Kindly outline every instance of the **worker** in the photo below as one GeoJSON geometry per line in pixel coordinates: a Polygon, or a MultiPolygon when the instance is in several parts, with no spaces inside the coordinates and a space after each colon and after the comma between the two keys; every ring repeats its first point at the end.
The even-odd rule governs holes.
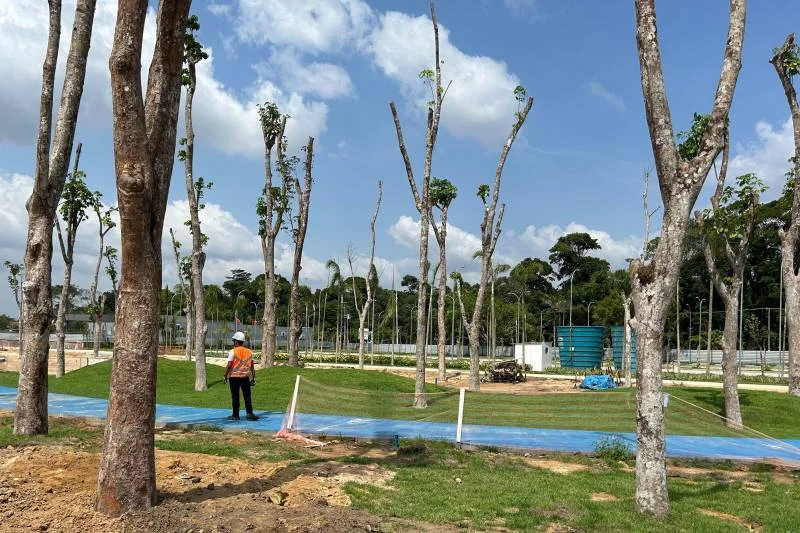
{"type": "Polygon", "coordinates": [[[255,385],[255,370],[252,351],[243,346],[245,339],[244,332],[236,331],[232,337],[234,348],[229,351],[224,380],[229,383],[232,401],[232,415],[227,418],[231,420],[240,420],[239,413],[240,409],[239,394],[240,388],[244,399],[247,420],[258,420],[259,418],[253,413],[251,395],[251,386],[255,385]]]}

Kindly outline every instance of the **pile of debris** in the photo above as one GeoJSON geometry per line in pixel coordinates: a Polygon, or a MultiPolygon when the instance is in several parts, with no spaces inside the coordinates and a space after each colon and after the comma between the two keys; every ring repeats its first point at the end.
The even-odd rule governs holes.
{"type": "Polygon", "coordinates": [[[507,360],[505,361],[499,361],[488,365],[483,378],[483,382],[508,383],[514,383],[523,382],[527,379],[523,365],[514,360],[507,360]]]}

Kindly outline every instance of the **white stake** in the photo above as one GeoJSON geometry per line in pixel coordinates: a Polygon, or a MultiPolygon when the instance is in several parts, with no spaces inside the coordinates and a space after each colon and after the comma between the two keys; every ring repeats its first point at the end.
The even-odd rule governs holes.
{"type": "Polygon", "coordinates": [[[466,389],[464,388],[460,388],[459,402],[458,411],[457,426],[456,437],[456,443],[461,443],[464,402],[466,389]]]}
{"type": "Polygon", "coordinates": [[[300,375],[297,375],[291,403],[289,417],[287,425],[287,429],[291,431],[293,426],[295,413],[298,394],[300,382],[300,375]]]}

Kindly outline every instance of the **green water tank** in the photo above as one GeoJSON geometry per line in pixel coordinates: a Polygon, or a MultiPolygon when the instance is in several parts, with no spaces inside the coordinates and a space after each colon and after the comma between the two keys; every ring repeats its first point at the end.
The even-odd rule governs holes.
{"type": "Polygon", "coordinates": [[[558,340],[560,359],[561,367],[585,369],[601,368],[603,354],[605,331],[605,326],[559,326],[558,331],[558,340]]]}

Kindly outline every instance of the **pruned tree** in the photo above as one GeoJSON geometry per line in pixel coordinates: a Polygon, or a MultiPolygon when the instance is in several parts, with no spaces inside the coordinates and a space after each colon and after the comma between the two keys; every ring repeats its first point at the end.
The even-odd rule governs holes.
{"type": "Polygon", "coordinates": [[[9,287],[14,297],[18,312],[19,351],[22,352],[22,336],[23,332],[22,311],[23,303],[20,296],[21,280],[23,276],[24,268],[22,264],[16,263],[6,260],[4,263],[5,268],[10,272],[7,279],[9,287]]]}
{"type": "Polygon", "coordinates": [[[291,232],[294,243],[293,272],[290,287],[289,332],[289,366],[299,366],[299,339],[301,331],[301,327],[298,315],[298,304],[299,278],[302,267],[302,257],[309,217],[310,199],[313,182],[312,168],[313,164],[313,153],[314,137],[309,137],[307,145],[302,149],[306,152],[304,184],[302,184],[297,176],[293,175],[293,188],[296,193],[297,205],[297,215],[291,218],[292,222],[291,232]]]}
{"type": "Polygon", "coordinates": [[[179,140],[184,149],[179,150],[179,159],[183,161],[190,218],[187,222],[192,240],[192,247],[190,259],[190,278],[191,292],[188,297],[191,316],[187,315],[187,342],[188,354],[195,354],[195,391],[203,391],[207,389],[205,351],[207,328],[205,314],[204,286],[202,275],[206,257],[204,249],[208,237],[201,230],[199,213],[202,208],[202,197],[206,188],[211,188],[211,183],[205,181],[203,177],[194,178],[193,157],[194,153],[193,102],[197,84],[196,65],[209,57],[203,49],[203,45],[196,39],[196,33],[200,27],[197,15],[193,15],[187,18],[185,26],[182,83],[186,89],[184,109],[185,129],[186,137],[179,140]]]}
{"type": "Polygon", "coordinates": [[[181,242],[176,240],[173,228],[169,229],[174,258],[175,258],[176,272],[181,290],[181,294],[185,302],[185,306],[184,310],[186,318],[185,345],[184,349],[186,361],[191,361],[191,356],[194,342],[193,329],[195,322],[195,310],[192,296],[194,293],[192,285],[193,281],[191,273],[191,258],[181,257],[180,252],[181,242]],[[187,283],[188,281],[189,287],[187,288],[187,283]]]}
{"type": "Polygon", "coordinates": [[[697,139],[696,155],[687,160],[683,158],[677,147],[664,82],[654,0],[636,0],[636,36],[645,109],[664,209],[660,238],[651,259],[641,257],[631,262],[629,270],[635,316],[633,320],[637,346],[637,421],[636,506],[639,511],[658,516],[665,516],[670,509],[666,484],[664,425],[664,410],[662,392],[662,360],[663,333],[668,311],[675,293],[683,255],[685,237],[692,209],[714,161],[723,148],[728,115],[740,69],[747,0],[730,0],[729,26],[721,74],[711,114],[704,132],[697,139]]]}
{"type": "Polygon", "coordinates": [[[71,284],[74,250],[78,229],[81,223],[87,219],[87,209],[92,207],[95,197],[84,182],[85,173],[79,170],[79,164],[82,145],[79,143],[76,149],[73,172],[68,177],[64,186],[60,208],[60,215],[64,218],[66,238],[62,233],[59,217],[55,216],[55,222],[61,254],[64,262],[64,276],[55,325],[57,341],[57,354],[56,377],[63,377],[65,370],[65,331],[66,315],[69,305],[69,291],[71,284]]]}
{"type": "Polygon", "coordinates": [[[792,193],[792,200],[789,225],[779,231],[781,245],[783,285],[785,293],[788,342],[788,356],[789,394],[800,397],[800,274],[796,260],[800,235],[800,107],[795,89],[792,82],[794,76],[800,75],[800,48],[794,41],[794,34],[790,34],[786,39],[782,47],[774,51],[771,61],[781,82],[791,113],[794,141],[793,169],[790,175],[790,185],[792,193]]]}
{"type": "Polygon", "coordinates": [[[106,260],[107,265],[105,271],[112,285],[112,292],[116,300],[117,295],[118,273],[117,265],[118,257],[118,250],[112,246],[106,246],[103,254],[106,260]]]}
{"type": "Polygon", "coordinates": [[[370,223],[371,237],[370,256],[367,268],[366,284],[366,298],[362,306],[360,302],[359,292],[356,285],[356,280],[353,263],[354,259],[352,249],[348,249],[348,260],[350,271],[355,305],[359,318],[359,368],[363,370],[364,365],[365,349],[364,327],[371,307],[374,303],[374,289],[373,285],[376,280],[374,263],[376,236],[375,227],[382,199],[382,181],[378,179],[377,186],[377,197],[375,210],[370,223]]]}
{"type": "MultiPolygon", "coordinates": [[[[427,280],[430,266],[428,258],[429,234],[431,215],[431,205],[430,188],[432,161],[438,135],[442,104],[448,90],[441,85],[441,65],[439,43],[439,33],[434,0],[430,0],[430,9],[433,28],[435,57],[434,69],[423,70],[419,76],[430,87],[432,100],[428,104],[425,142],[424,164],[421,183],[421,192],[417,184],[410,157],[406,148],[401,126],[395,103],[391,101],[390,106],[397,135],[399,148],[404,161],[407,177],[416,208],[420,216],[419,280],[427,280]]],[[[417,328],[416,351],[415,396],[414,406],[423,409],[427,404],[425,396],[426,336],[427,319],[426,298],[426,288],[423,282],[417,295],[417,328]]]]}
{"type": "Polygon", "coordinates": [[[113,134],[117,189],[122,233],[121,276],[116,308],[115,344],[108,409],[98,477],[97,509],[106,514],[117,516],[127,511],[146,509],[157,503],[154,447],[155,393],[162,266],[161,240],[171,177],[175,158],[176,132],[180,104],[182,63],[185,24],[191,0],[160,0],[155,31],[155,49],[150,65],[146,94],[142,94],[141,71],[142,40],[148,0],[120,0],[109,66],[110,70],[114,127],[113,134]]]}
{"type": "Polygon", "coordinates": [[[92,207],[98,222],[99,250],[92,283],[89,292],[89,310],[94,320],[93,339],[93,357],[98,358],[101,336],[103,311],[105,307],[105,293],[101,291],[98,298],[98,288],[100,269],[102,264],[105,248],[105,237],[116,225],[112,217],[113,213],[117,211],[116,207],[103,208],[101,193],[95,191],[92,207]]]}
{"type": "Polygon", "coordinates": [[[493,186],[484,183],[478,187],[477,194],[483,205],[483,218],[481,224],[481,249],[475,256],[481,260],[481,274],[471,320],[467,316],[462,302],[460,302],[463,323],[468,334],[470,350],[470,366],[468,386],[470,391],[480,391],[480,379],[479,375],[480,365],[480,324],[487,285],[494,274],[492,266],[492,258],[500,235],[505,208],[505,204],[498,205],[502,174],[509,152],[533,105],[533,98],[528,96],[524,87],[516,86],[514,95],[519,105],[511,131],[501,151],[495,174],[493,186]]]}
{"type": "Polygon", "coordinates": [[[715,288],[725,306],[725,321],[722,340],[723,354],[722,363],[725,418],[728,426],[741,429],[742,421],[738,390],[738,378],[739,368],[737,352],[739,321],[740,298],[749,246],[756,220],[756,211],[760,203],[760,196],[766,189],[761,181],[753,174],[747,174],[737,177],[736,187],[725,186],[728,162],[729,144],[726,131],[725,147],[715,192],[711,199],[711,209],[694,213],[704,237],[703,255],[715,288]]]}
{"type": "Polygon", "coordinates": [[[258,106],[259,120],[261,124],[265,151],[265,184],[256,206],[256,211],[259,218],[259,230],[265,267],[265,280],[264,284],[265,298],[262,337],[262,367],[273,366],[276,343],[275,291],[276,287],[275,264],[275,244],[277,236],[284,224],[284,218],[290,209],[292,176],[298,158],[285,156],[287,145],[284,133],[288,116],[281,114],[276,104],[269,102],[258,106]],[[278,187],[273,184],[273,163],[272,158],[273,148],[277,153],[277,169],[282,181],[278,187]]]}
{"type": "Polygon", "coordinates": [[[52,123],[54,87],[61,31],[61,0],[51,0],[49,4],[49,22],[47,46],[43,67],[33,189],[26,206],[29,215],[24,263],[23,304],[21,321],[25,326],[22,330],[20,372],[14,419],[14,434],[41,434],[48,432],[47,384],[50,324],[52,317],[51,281],[53,246],[53,228],[59,201],[66,181],[83,88],[96,4],[96,0],[77,0],[73,27],[55,128],[52,123]]]}
{"type": "Polygon", "coordinates": [[[433,231],[438,244],[439,252],[439,284],[437,298],[437,316],[438,338],[437,344],[438,360],[438,380],[444,383],[446,376],[446,368],[445,351],[447,334],[445,317],[446,313],[446,293],[448,277],[446,255],[447,229],[449,207],[457,196],[457,188],[446,178],[431,178],[430,191],[431,205],[439,211],[439,220],[438,224],[434,217],[430,218],[433,231]]]}
{"type": "Polygon", "coordinates": [[[334,259],[329,259],[326,263],[326,268],[329,272],[330,281],[328,287],[332,289],[336,287],[337,303],[336,326],[335,346],[334,351],[338,357],[341,347],[341,332],[342,334],[341,318],[343,299],[343,282],[344,282],[339,264],[334,259]]]}

